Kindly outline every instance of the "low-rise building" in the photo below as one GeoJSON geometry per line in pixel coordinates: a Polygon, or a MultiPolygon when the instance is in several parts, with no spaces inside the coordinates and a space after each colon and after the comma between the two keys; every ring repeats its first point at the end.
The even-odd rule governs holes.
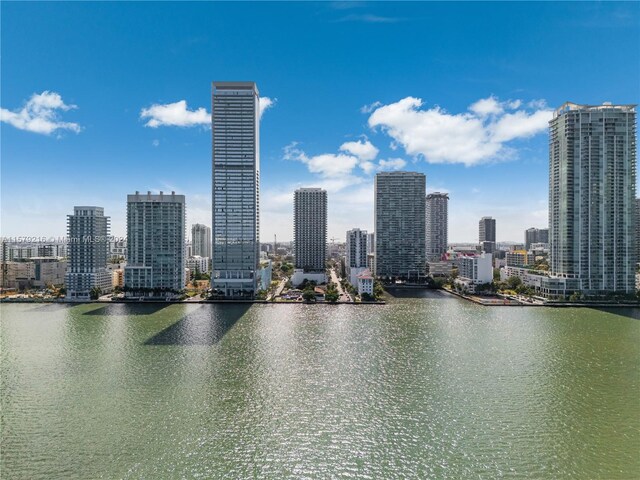
{"type": "Polygon", "coordinates": [[[535,262],[535,257],[533,253],[530,253],[525,250],[515,250],[506,253],[506,266],[514,266],[533,265],[535,262]]]}
{"type": "Polygon", "coordinates": [[[448,277],[452,274],[453,268],[453,261],[433,261],[432,262],[428,262],[429,276],[433,278],[442,277],[448,277]]]}
{"type": "Polygon", "coordinates": [[[210,257],[203,257],[196,255],[187,258],[186,263],[187,268],[189,268],[192,276],[198,273],[205,273],[209,272],[210,257]]]}
{"type": "Polygon", "coordinates": [[[367,269],[360,273],[357,277],[357,283],[358,293],[361,297],[365,293],[373,297],[374,287],[374,279],[369,269],[367,269]]]}
{"type": "Polygon", "coordinates": [[[492,254],[484,252],[480,255],[462,257],[458,261],[459,274],[455,281],[459,285],[471,293],[475,292],[477,286],[482,284],[491,283],[493,280],[492,254]]]}

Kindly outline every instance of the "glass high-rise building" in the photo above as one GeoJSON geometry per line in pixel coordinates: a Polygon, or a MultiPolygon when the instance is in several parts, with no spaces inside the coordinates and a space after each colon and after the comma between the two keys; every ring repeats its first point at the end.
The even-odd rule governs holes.
{"type": "Polygon", "coordinates": [[[104,208],[95,206],[75,206],[73,215],[67,215],[67,221],[68,243],[67,247],[68,263],[65,278],[66,296],[67,300],[90,300],[90,293],[93,288],[98,288],[105,292],[110,291],[112,286],[111,275],[107,270],[109,246],[109,237],[110,217],[104,216],[104,208]]]}
{"type": "Polygon", "coordinates": [[[208,226],[201,224],[194,224],[191,229],[192,239],[191,247],[192,246],[191,256],[199,256],[205,258],[211,258],[211,230],[208,226]]]}
{"type": "Polygon", "coordinates": [[[491,217],[482,217],[479,223],[479,241],[482,251],[487,253],[491,253],[495,252],[496,242],[496,220],[491,217]]]}
{"type": "Polygon", "coordinates": [[[553,276],[577,280],[577,289],[587,294],[596,294],[604,292],[620,292],[631,293],[635,291],[635,273],[636,253],[635,249],[636,155],[636,114],[634,105],[582,105],[566,103],[556,110],[550,123],[549,192],[549,209],[550,265],[553,276]]]}
{"type": "Polygon", "coordinates": [[[381,172],[376,175],[374,187],[375,197],[374,206],[375,228],[375,275],[379,277],[406,279],[418,279],[426,274],[426,214],[425,210],[426,178],[425,174],[414,172],[381,172]]]}
{"type": "Polygon", "coordinates": [[[159,195],[149,193],[143,194],[137,193],[127,196],[127,245],[128,251],[127,264],[124,269],[124,287],[126,296],[136,298],[142,297],[161,298],[178,296],[185,285],[185,195],[165,194],[161,191],[159,195]]]}
{"type": "Polygon", "coordinates": [[[211,284],[214,295],[229,298],[253,298],[258,289],[257,274],[259,267],[259,192],[260,175],[259,148],[259,94],[255,82],[212,82],[212,177],[213,251],[211,284]]]}
{"type": "Polygon", "coordinates": [[[440,261],[447,251],[448,237],[448,202],[449,198],[447,193],[434,192],[426,196],[426,237],[427,261],[431,262],[440,261]]]}

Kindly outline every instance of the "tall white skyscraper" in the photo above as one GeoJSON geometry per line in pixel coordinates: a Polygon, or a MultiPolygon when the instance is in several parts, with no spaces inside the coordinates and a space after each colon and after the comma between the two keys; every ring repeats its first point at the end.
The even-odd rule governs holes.
{"type": "Polygon", "coordinates": [[[367,255],[368,235],[366,230],[362,230],[355,228],[346,232],[346,250],[345,267],[347,278],[352,285],[357,286],[357,276],[367,269],[367,255]]]}
{"type": "Polygon", "coordinates": [[[253,298],[258,289],[257,274],[259,267],[259,185],[260,181],[259,126],[259,94],[255,82],[212,82],[212,151],[213,263],[213,270],[211,284],[215,296],[230,298],[253,298]]]}
{"type": "Polygon", "coordinates": [[[185,197],[174,193],[154,195],[137,193],[127,196],[127,242],[128,251],[127,264],[124,269],[124,290],[127,297],[171,298],[177,296],[185,285],[185,197]]]}
{"type": "Polygon", "coordinates": [[[327,231],[327,192],[319,188],[302,188],[295,191],[294,196],[294,242],[295,270],[301,272],[295,277],[294,284],[301,281],[303,277],[312,280],[323,281],[325,273],[325,266],[327,255],[326,247],[327,231]]]}
{"type": "Polygon", "coordinates": [[[440,261],[443,255],[447,252],[448,238],[448,202],[449,198],[447,193],[435,192],[427,195],[426,200],[426,237],[427,261],[431,262],[440,261]]]}
{"type": "Polygon", "coordinates": [[[211,230],[208,226],[200,224],[194,224],[191,229],[192,239],[191,247],[192,245],[191,256],[199,256],[205,258],[211,258],[211,243],[212,239],[211,234],[211,230]]]}
{"type": "Polygon", "coordinates": [[[79,301],[90,299],[90,293],[93,288],[98,288],[105,292],[110,291],[112,286],[111,273],[107,271],[107,265],[109,253],[109,237],[110,217],[105,217],[103,207],[87,206],[75,206],[73,215],[67,215],[68,244],[67,249],[68,260],[65,284],[67,290],[66,299],[79,301]]]}
{"type": "Polygon", "coordinates": [[[426,227],[425,197],[426,193],[426,175],[415,172],[381,172],[376,175],[374,187],[375,195],[374,211],[375,223],[375,275],[379,277],[410,279],[414,280],[425,276],[426,270],[426,227]]]}
{"type": "Polygon", "coordinates": [[[586,294],[598,294],[604,292],[618,292],[631,293],[635,291],[635,262],[636,118],[635,105],[582,105],[566,103],[556,110],[550,123],[550,145],[549,208],[550,266],[553,275],[562,278],[573,279],[577,289],[586,294]]]}

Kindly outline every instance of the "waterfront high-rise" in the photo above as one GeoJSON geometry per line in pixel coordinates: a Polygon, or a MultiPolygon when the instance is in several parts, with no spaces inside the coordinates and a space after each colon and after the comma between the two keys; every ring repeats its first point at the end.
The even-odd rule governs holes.
{"type": "Polygon", "coordinates": [[[550,265],[553,276],[572,280],[576,288],[586,294],[597,294],[605,292],[620,292],[631,293],[635,291],[635,273],[636,253],[634,239],[635,234],[636,148],[636,117],[634,105],[580,105],[568,102],[556,110],[550,123],[549,179],[550,265]]]}
{"type": "Polygon", "coordinates": [[[368,236],[367,231],[355,228],[346,232],[346,243],[345,268],[348,281],[352,286],[357,286],[357,281],[358,275],[367,269],[367,254],[368,236]]]}
{"type": "Polygon", "coordinates": [[[259,94],[255,82],[212,82],[212,164],[213,266],[211,285],[215,295],[230,298],[253,298],[257,291],[257,273],[259,269],[259,174],[260,170],[259,137],[259,94]]]}
{"type": "Polygon", "coordinates": [[[531,245],[537,243],[542,243],[549,244],[549,229],[543,229],[535,228],[531,227],[525,231],[525,249],[529,250],[531,245]]]}
{"type": "Polygon", "coordinates": [[[176,297],[185,286],[185,196],[160,192],[159,196],[149,193],[143,194],[137,193],[127,196],[127,242],[128,253],[127,264],[124,269],[124,283],[125,295],[129,297],[176,297]]]}
{"type": "Polygon", "coordinates": [[[483,252],[491,253],[495,252],[496,236],[496,221],[491,217],[482,217],[479,223],[479,242],[483,252]]]}
{"type": "Polygon", "coordinates": [[[636,207],[635,216],[635,222],[636,220],[635,229],[635,242],[636,247],[635,252],[635,260],[637,263],[640,262],[640,198],[636,198],[636,202],[635,209],[636,207]]]}
{"type": "Polygon", "coordinates": [[[295,191],[294,196],[294,245],[295,267],[296,271],[294,285],[306,278],[321,283],[325,277],[327,226],[327,191],[320,188],[300,188],[295,191]]]}
{"type": "Polygon", "coordinates": [[[67,233],[68,237],[67,254],[68,258],[67,269],[65,276],[66,296],[67,300],[86,300],[90,299],[92,289],[96,288],[104,292],[111,291],[111,274],[107,269],[107,265],[109,253],[109,239],[110,217],[104,216],[104,208],[94,206],[75,206],[73,215],[67,215],[67,233]]]}
{"type": "Polygon", "coordinates": [[[426,227],[425,197],[426,191],[426,177],[423,173],[399,171],[401,172],[383,172],[376,174],[374,185],[375,198],[374,205],[375,231],[375,258],[374,262],[375,274],[378,277],[405,279],[417,279],[423,277],[426,271],[426,227]]]}
{"type": "Polygon", "coordinates": [[[448,202],[449,198],[447,193],[435,192],[427,195],[426,200],[426,237],[427,261],[432,262],[441,260],[447,250],[448,238],[448,202]]]}
{"type": "Polygon", "coordinates": [[[205,258],[211,258],[211,230],[208,226],[201,224],[194,224],[191,229],[192,239],[192,247],[191,256],[199,256],[205,258]]]}

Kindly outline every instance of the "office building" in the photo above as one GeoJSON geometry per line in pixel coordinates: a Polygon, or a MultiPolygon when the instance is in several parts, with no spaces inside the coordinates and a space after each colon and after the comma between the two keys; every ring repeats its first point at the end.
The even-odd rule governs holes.
{"type": "Polygon", "coordinates": [[[636,121],[635,106],[605,104],[596,106],[566,103],[555,111],[550,122],[549,181],[549,216],[550,266],[552,274],[560,279],[576,280],[572,284],[585,295],[598,295],[606,292],[635,293],[636,247],[635,243],[636,165],[636,121]]]}
{"type": "Polygon", "coordinates": [[[458,261],[458,266],[459,272],[458,276],[455,280],[455,283],[466,290],[471,293],[475,292],[476,286],[493,282],[493,271],[492,254],[486,252],[479,255],[467,256],[461,257],[458,261]]]}
{"type": "Polygon", "coordinates": [[[161,192],[157,195],[149,193],[143,194],[137,193],[127,196],[127,243],[128,255],[127,264],[124,268],[124,288],[126,297],[139,298],[172,298],[178,296],[185,287],[185,257],[184,253],[185,233],[185,195],[167,194],[161,192]]]}
{"type": "Polygon", "coordinates": [[[367,232],[355,227],[354,229],[347,231],[346,238],[346,244],[345,267],[346,275],[348,280],[351,285],[356,286],[358,279],[358,275],[367,269],[367,242],[368,236],[367,232]]]}
{"type": "Polygon", "coordinates": [[[112,289],[111,273],[106,269],[109,256],[109,240],[110,218],[104,215],[103,207],[87,206],[75,206],[73,215],[67,215],[67,231],[68,241],[67,250],[68,260],[64,283],[67,291],[66,299],[72,301],[90,300],[92,289],[99,289],[104,293],[112,289]]]}
{"type": "Polygon", "coordinates": [[[427,261],[432,262],[440,261],[447,252],[448,234],[448,202],[449,198],[447,193],[434,192],[426,196],[426,237],[427,261]]]}
{"type": "Polygon", "coordinates": [[[259,250],[259,181],[260,175],[259,130],[259,94],[255,82],[212,82],[212,155],[213,189],[212,205],[213,209],[213,260],[211,285],[215,296],[230,298],[253,298],[258,290],[259,250]]]}
{"type": "Polygon", "coordinates": [[[496,244],[496,221],[491,217],[482,217],[479,223],[479,243],[481,247],[481,250],[487,253],[494,253],[496,244]]]}
{"type": "Polygon", "coordinates": [[[212,239],[211,234],[211,230],[208,226],[200,224],[194,224],[191,229],[192,239],[191,243],[192,247],[191,256],[199,256],[205,258],[211,258],[211,243],[212,239]]]}
{"type": "Polygon", "coordinates": [[[304,279],[313,280],[320,284],[327,280],[325,274],[327,251],[326,247],[327,231],[327,192],[319,188],[302,188],[295,191],[294,196],[294,245],[295,267],[292,281],[294,285],[301,283],[304,279]]]}
{"type": "Polygon", "coordinates": [[[530,250],[532,244],[541,243],[549,244],[549,229],[530,228],[525,231],[525,243],[524,247],[526,250],[530,250]]]}
{"type": "Polygon", "coordinates": [[[426,178],[424,174],[413,172],[404,172],[381,172],[376,175],[374,184],[375,198],[374,207],[375,229],[375,276],[390,279],[405,279],[416,280],[424,277],[426,269],[426,227],[425,203],[426,178]]]}

